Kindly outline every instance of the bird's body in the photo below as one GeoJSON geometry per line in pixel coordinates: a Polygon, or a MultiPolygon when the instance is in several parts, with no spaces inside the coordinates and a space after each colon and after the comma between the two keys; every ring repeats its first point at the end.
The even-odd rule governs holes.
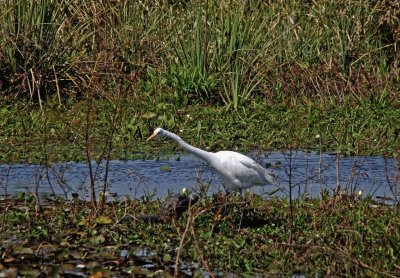
{"type": "Polygon", "coordinates": [[[218,159],[218,163],[209,163],[209,165],[215,169],[219,175],[222,183],[227,191],[238,191],[255,186],[261,186],[273,183],[273,179],[272,174],[252,159],[240,153],[229,151],[220,151],[216,153],[211,153],[218,159]]]}
{"type": "Polygon", "coordinates": [[[261,166],[252,159],[240,153],[231,151],[221,151],[214,153],[205,151],[190,145],[175,134],[157,127],[151,136],[146,140],[148,141],[158,136],[161,137],[166,137],[171,139],[178,143],[186,151],[198,157],[206,162],[210,166],[216,170],[226,191],[237,191],[242,192],[242,190],[255,186],[261,186],[275,183],[274,182],[274,178],[271,172],[261,166]]]}

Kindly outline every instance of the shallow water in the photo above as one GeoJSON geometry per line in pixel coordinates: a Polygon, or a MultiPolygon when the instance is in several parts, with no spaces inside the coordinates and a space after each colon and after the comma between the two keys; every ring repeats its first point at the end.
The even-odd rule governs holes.
{"type": "MultiPolygon", "coordinates": [[[[292,185],[293,196],[299,196],[306,192],[316,198],[324,188],[333,193],[339,178],[342,190],[347,189],[351,192],[357,192],[362,191],[364,196],[369,195],[376,197],[392,197],[400,193],[399,186],[399,179],[397,172],[398,163],[391,158],[385,160],[382,156],[360,157],[340,157],[338,164],[336,155],[320,154],[312,152],[294,151],[290,152],[274,152],[262,155],[263,159],[259,159],[254,155],[248,154],[263,165],[271,163],[273,172],[278,176],[278,184],[285,190],[277,192],[273,195],[283,196],[288,195],[289,184],[292,185]],[[337,175],[337,164],[340,168],[337,175]],[[396,176],[398,185],[396,192],[396,176]]],[[[124,161],[116,160],[110,161],[107,182],[111,196],[121,196],[141,197],[148,194],[153,194],[159,197],[164,196],[169,192],[179,192],[183,187],[190,188],[198,188],[198,183],[209,184],[209,193],[223,189],[213,170],[196,157],[189,155],[182,155],[163,160],[142,160],[124,161]]],[[[83,163],[67,162],[52,165],[48,170],[43,165],[21,164],[0,164],[0,195],[15,194],[21,192],[34,192],[37,185],[39,193],[62,195],[69,197],[75,192],[82,196],[87,196],[90,182],[88,165],[83,163]]],[[[104,185],[105,173],[105,162],[98,166],[93,161],[92,165],[95,176],[95,183],[99,190],[104,185]]],[[[255,187],[250,190],[258,194],[266,194],[277,189],[276,185],[275,186],[255,187]]]]}

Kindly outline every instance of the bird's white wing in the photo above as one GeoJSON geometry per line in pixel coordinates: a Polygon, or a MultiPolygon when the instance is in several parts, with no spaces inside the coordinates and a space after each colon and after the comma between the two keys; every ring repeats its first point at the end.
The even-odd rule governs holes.
{"type": "Polygon", "coordinates": [[[271,184],[275,182],[275,178],[271,171],[268,170],[263,167],[250,158],[246,157],[248,159],[242,159],[241,158],[240,163],[246,167],[255,171],[260,175],[262,175],[265,179],[266,183],[270,183],[271,184]]]}
{"type": "Polygon", "coordinates": [[[258,172],[268,172],[268,170],[264,168],[259,164],[257,163],[253,160],[247,157],[245,157],[249,159],[244,159],[238,160],[246,167],[252,169],[258,172]]]}
{"type": "Polygon", "coordinates": [[[223,151],[216,153],[220,160],[220,167],[215,167],[220,169],[219,173],[226,180],[230,180],[230,182],[225,182],[233,185],[238,188],[247,188],[256,185],[263,185],[270,184],[274,182],[274,178],[267,169],[264,168],[252,159],[242,154],[236,152],[228,151],[223,151]]]}

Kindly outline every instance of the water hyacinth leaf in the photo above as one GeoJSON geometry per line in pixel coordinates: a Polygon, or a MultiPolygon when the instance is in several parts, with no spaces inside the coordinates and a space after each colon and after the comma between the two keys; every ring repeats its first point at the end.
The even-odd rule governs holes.
{"type": "Polygon", "coordinates": [[[238,238],[234,240],[234,243],[237,248],[241,248],[245,245],[246,241],[245,240],[241,238],[238,238]]]}
{"type": "Polygon", "coordinates": [[[166,253],[163,255],[163,262],[166,263],[171,262],[172,258],[170,254],[166,253]]]}
{"type": "Polygon", "coordinates": [[[70,252],[69,255],[73,258],[77,260],[83,259],[85,256],[82,252],[74,251],[70,252]]]}
{"type": "Polygon", "coordinates": [[[166,115],[165,113],[162,115],[158,116],[157,120],[161,123],[158,124],[161,126],[165,126],[167,128],[173,128],[175,124],[175,119],[173,115],[166,115]]]}
{"type": "Polygon", "coordinates": [[[65,263],[61,264],[61,267],[60,267],[62,271],[69,271],[75,269],[75,265],[71,263],[65,263]]]}
{"type": "Polygon", "coordinates": [[[79,221],[78,225],[81,226],[85,226],[87,223],[86,219],[81,219],[83,220],[79,221]]]}
{"type": "Polygon", "coordinates": [[[56,254],[56,259],[59,260],[64,261],[62,260],[67,260],[69,257],[69,252],[65,249],[60,249],[58,254],[56,254]]]}
{"type": "Polygon", "coordinates": [[[204,232],[206,233],[202,233],[200,236],[204,239],[209,239],[211,237],[212,233],[210,232],[204,232]]]}
{"type": "MultiPolygon", "coordinates": [[[[20,270],[20,274],[24,277],[31,277],[33,278],[38,277],[42,274],[41,273],[39,270],[35,269],[23,269],[25,270],[20,270]]],[[[12,277],[10,276],[5,276],[8,277],[12,277]]]]}
{"type": "Polygon", "coordinates": [[[32,254],[34,253],[32,249],[28,247],[18,247],[14,249],[14,254],[20,254],[18,255],[25,254],[32,254]]]}
{"type": "Polygon", "coordinates": [[[89,261],[85,267],[90,270],[95,271],[99,269],[97,268],[101,268],[101,266],[100,262],[96,261],[91,261],[90,263],[89,261]]]}
{"type": "Polygon", "coordinates": [[[125,272],[134,276],[144,276],[148,277],[150,275],[150,271],[147,270],[136,266],[133,266],[126,269],[125,272]]]}
{"type": "Polygon", "coordinates": [[[168,165],[164,165],[161,167],[161,171],[164,172],[170,172],[171,170],[169,166],[168,165]]]}
{"type": "Polygon", "coordinates": [[[112,219],[111,218],[107,216],[102,215],[98,217],[95,220],[96,223],[101,224],[107,225],[112,223],[112,219]]]}
{"type": "Polygon", "coordinates": [[[142,116],[142,118],[149,119],[155,118],[157,115],[156,113],[152,112],[145,112],[142,116]]]}
{"type": "Polygon", "coordinates": [[[92,243],[97,244],[95,245],[101,244],[105,242],[105,237],[102,235],[97,235],[99,236],[94,236],[91,241],[92,243]]]}
{"type": "Polygon", "coordinates": [[[129,132],[134,133],[137,131],[138,127],[138,122],[136,114],[130,121],[127,126],[127,128],[129,132]]]}

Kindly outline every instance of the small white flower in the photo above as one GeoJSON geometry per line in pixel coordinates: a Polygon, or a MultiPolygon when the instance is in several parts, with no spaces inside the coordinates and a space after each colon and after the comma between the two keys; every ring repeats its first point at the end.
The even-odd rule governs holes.
{"type": "Polygon", "coordinates": [[[362,196],[363,192],[361,190],[358,192],[358,196],[362,196]]]}
{"type": "Polygon", "coordinates": [[[186,187],[182,188],[182,193],[184,196],[187,192],[187,189],[185,188],[186,187]]]}
{"type": "Polygon", "coordinates": [[[320,139],[321,136],[318,134],[314,137],[317,139],[320,139]]]}

